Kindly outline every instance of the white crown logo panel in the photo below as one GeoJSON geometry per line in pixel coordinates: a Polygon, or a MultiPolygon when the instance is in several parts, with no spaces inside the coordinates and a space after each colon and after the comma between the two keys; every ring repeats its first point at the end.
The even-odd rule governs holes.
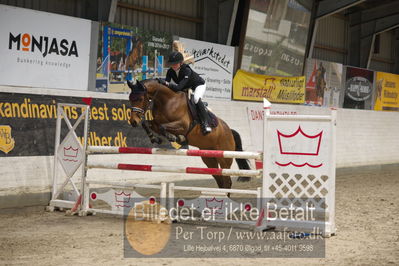
{"type": "Polygon", "coordinates": [[[82,146],[79,142],[77,137],[74,131],[69,131],[69,132],[58,148],[57,155],[59,161],[67,176],[71,178],[82,163],[84,159],[84,151],[82,146]]]}
{"type": "Polygon", "coordinates": [[[335,121],[336,113],[334,109],[331,116],[302,116],[296,115],[290,116],[270,115],[267,109],[265,118],[264,147],[264,172],[263,197],[268,202],[274,202],[280,208],[292,206],[303,209],[307,206],[315,208],[315,214],[320,214],[318,219],[327,221],[321,221],[327,233],[335,233],[335,227],[334,223],[335,193],[335,121]]]}

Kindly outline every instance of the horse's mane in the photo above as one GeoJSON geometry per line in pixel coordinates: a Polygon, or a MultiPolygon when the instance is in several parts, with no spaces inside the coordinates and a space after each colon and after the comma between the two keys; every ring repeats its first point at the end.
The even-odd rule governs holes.
{"type": "Polygon", "coordinates": [[[168,93],[177,94],[180,92],[176,92],[171,89],[168,87],[160,83],[157,78],[151,78],[153,79],[148,79],[140,81],[144,86],[148,88],[148,87],[152,86],[151,87],[159,88],[157,89],[161,92],[168,93]]]}
{"type": "Polygon", "coordinates": [[[159,83],[157,79],[151,78],[153,79],[147,79],[140,81],[142,84],[145,84],[150,83],[148,84],[158,83],[159,85],[163,85],[159,83]]]}
{"type": "Polygon", "coordinates": [[[158,79],[145,79],[147,80],[138,81],[133,85],[131,85],[135,87],[132,90],[131,94],[136,94],[145,93],[146,89],[148,89],[149,86],[159,86],[159,88],[164,89],[170,90],[168,87],[160,83],[159,83],[158,79]]]}

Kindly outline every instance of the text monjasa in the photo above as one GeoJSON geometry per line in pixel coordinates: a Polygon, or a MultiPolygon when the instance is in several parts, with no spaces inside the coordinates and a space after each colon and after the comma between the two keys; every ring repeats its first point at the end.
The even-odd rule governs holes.
{"type": "Polygon", "coordinates": [[[69,40],[63,39],[59,41],[55,38],[51,38],[44,36],[36,37],[32,35],[27,33],[14,35],[10,31],[9,38],[9,50],[12,50],[14,45],[16,44],[16,49],[21,51],[21,43],[22,45],[22,51],[28,51],[35,52],[35,50],[40,51],[45,58],[49,54],[53,54],[65,56],[72,56],[79,57],[77,48],[76,41],[73,40],[70,44],[69,40]]]}

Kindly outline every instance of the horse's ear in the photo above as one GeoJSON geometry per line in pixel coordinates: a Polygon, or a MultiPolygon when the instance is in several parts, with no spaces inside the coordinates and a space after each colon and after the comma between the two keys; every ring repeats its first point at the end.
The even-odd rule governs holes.
{"type": "Polygon", "coordinates": [[[135,85],[137,89],[138,93],[139,92],[145,93],[146,91],[146,87],[141,83],[143,82],[137,81],[135,85]]]}
{"type": "Polygon", "coordinates": [[[127,84],[132,91],[134,91],[136,87],[136,84],[132,82],[129,80],[127,80],[127,84]]]}
{"type": "Polygon", "coordinates": [[[134,80],[134,84],[132,81],[127,80],[127,83],[129,87],[133,93],[142,93],[146,92],[146,88],[145,87],[141,82],[136,80],[135,82],[134,80]]]}

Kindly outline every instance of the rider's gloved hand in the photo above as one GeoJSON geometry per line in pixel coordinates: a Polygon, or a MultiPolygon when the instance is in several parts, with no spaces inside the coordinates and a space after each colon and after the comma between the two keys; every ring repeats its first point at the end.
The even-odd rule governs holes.
{"type": "Polygon", "coordinates": [[[166,80],[159,78],[158,77],[158,82],[163,85],[166,86],[170,87],[169,86],[169,82],[166,81],[166,80]]]}

